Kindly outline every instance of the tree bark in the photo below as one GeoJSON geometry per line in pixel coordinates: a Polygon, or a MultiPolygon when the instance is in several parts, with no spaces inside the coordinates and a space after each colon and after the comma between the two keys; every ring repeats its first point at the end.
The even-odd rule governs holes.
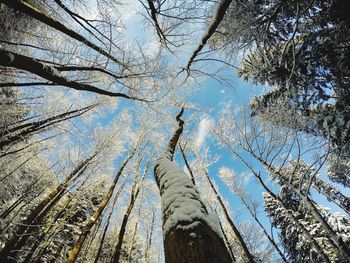
{"type": "Polygon", "coordinates": [[[98,207],[94,214],[87,223],[82,231],[82,232],[79,237],[77,242],[71,251],[67,261],[67,263],[71,263],[75,262],[82,247],[86,238],[90,232],[91,229],[95,224],[103,212],[109,201],[112,195],[116,185],[124,169],[129,161],[133,156],[135,152],[134,150],[132,153],[128,155],[124,162],[123,162],[114,178],[114,179],[111,185],[107,194],[98,207]]]}
{"type": "Polygon", "coordinates": [[[330,201],[331,201],[337,205],[350,215],[350,201],[349,197],[346,196],[340,192],[340,191],[330,184],[318,178],[316,178],[312,184],[312,185],[318,192],[322,194],[330,201]]]}
{"type": "Polygon", "coordinates": [[[148,171],[149,164],[153,156],[152,154],[149,160],[143,173],[142,177],[138,186],[136,187],[139,174],[139,167],[141,163],[142,159],[142,158],[139,159],[136,165],[135,170],[135,176],[131,191],[130,200],[129,204],[125,213],[123,219],[118,236],[118,240],[115,249],[111,262],[112,263],[118,263],[120,258],[123,241],[128,221],[135,204],[136,201],[140,192],[144,178],[148,171]]]}
{"type": "Polygon", "coordinates": [[[212,35],[214,34],[217,28],[223,19],[226,11],[229,7],[230,3],[231,4],[232,0],[221,0],[217,5],[216,9],[207,30],[203,36],[198,46],[193,52],[191,57],[188,62],[186,66],[186,70],[189,70],[191,65],[198,54],[203,48],[212,35]]]}
{"type": "Polygon", "coordinates": [[[125,180],[118,190],[114,198],[114,200],[111,206],[110,211],[106,220],[106,224],[103,231],[99,246],[94,260],[94,263],[97,263],[102,251],[104,242],[107,232],[110,222],[111,217],[113,213],[114,208],[117,200],[125,185],[126,181],[127,180],[125,180]]]}
{"type": "Polygon", "coordinates": [[[4,134],[3,132],[2,137],[0,140],[0,149],[1,151],[4,147],[25,139],[56,124],[79,116],[85,113],[95,107],[95,105],[91,105],[77,110],[70,111],[42,120],[34,122],[24,124],[8,129],[4,134]]]}
{"type": "Polygon", "coordinates": [[[194,175],[192,170],[189,164],[183,148],[179,142],[179,147],[180,151],[185,163],[186,167],[190,174],[192,183],[194,184],[192,185],[196,185],[194,175]]]}
{"type": "Polygon", "coordinates": [[[324,252],[322,249],[306,228],[299,221],[289,210],[285,205],[283,201],[279,196],[274,194],[266,185],[259,174],[254,170],[250,164],[245,161],[238,153],[231,148],[232,153],[250,170],[257,179],[265,191],[284,208],[288,216],[293,223],[300,228],[300,229],[305,236],[310,242],[314,249],[324,258],[325,262],[330,263],[331,263],[330,259],[329,258],[324,252]]]}
{"type": "Polygon", "coordinates": [[[183,263],[187,262],[196,263],[210,263],[214,262],[221,263],[227,263],[233,261],[226,247],[216,215],[210,214],[201,200],[198,191],[193,185],[190,178],[173,162],[173,157],[176,145],[183,130],[183,126],[184,122],[180,119],[183,113],[183,108],[176,118],[179,126],[174,133],[168,145],[166,152],[158,158],[155,164],[155,177],[159,187],[162,201],[163,227],[163,232],[165,259],[167,263],[183,263]]]}
{"type": "Polygon", "coordinates": [[[26,242],[30,235],[24,235],[29,228],[36,225],[41,224],[42,219],[44,218],[46,214],[49,210],[48,207],[52,207],[58,201],[60,197],[62,197],[65,190],[72,178],[82,170],[85,166],[89,164],[94,157],[98,154],[99,150],[98,150],[83,161],[65,178],[65,180],[56,187],[50,191],[50,193],[37,205],[27,217],[22,224],[18,227],[0,252],[0,258],[4,260],[4,262],[14,262],[13,259],[17,255],[18,249],[22,247],[26,242]]]}
{"type": "Polygon", "coordinates": [[[260,221],[257,216],[252,210],[249,206],[245,199],[241,196],[239,196],[242,202],[249,212],[254,219],[260,227],[265,235],[276,250],[283,261],[287,263],[288,261],[278,246],[273,238],[273,237],[270,236],[260,221]]]}
{"type": "MultiPolygon", "coordinates": [[[[314,203],[307,194],[305,194],[295,187],[287,180],[283,180],[285,184],[299,196],[304,202],[305,206],[309,211],[322,226],[327,233],[329,238],[330,243],[334,248],[334,249],[338,250],[347,261],[350,261],[350,249],[347,245],[342,239],[330,226],[318,210],[314,203]]],[[[246,150],[251,156],[258,160],[261,164],[265,166],[267,170],[278,175],[280,179],[283,178],[283,175],[273,167],[266,162],[258,156],[253,152],[246,150]]]]}
{"type": "Polygon", "coordinates": [[[246,244],[245,243],[243,238],[238,229],[235,225],[229,214],[227,209],[220,195],[217,191],[208,174],[205,170],[206,177],[220,204],[224,212],[225,217],[232,229],[239,243],[243,250],[245,255],[249,261],[250,262],[255,262],[254,258],[251,254],[246,244]]]}
{"type": "Polygon", "coordinates": [[[153,230],[155,218],[155,212],[153,209],[152,213],[152,217],[150,229],[148,233],[147,234],[147,242],[145,252],[145,259],[146,263],[150,263],[150,249],[152,244],[152,240],[153,230]]]}

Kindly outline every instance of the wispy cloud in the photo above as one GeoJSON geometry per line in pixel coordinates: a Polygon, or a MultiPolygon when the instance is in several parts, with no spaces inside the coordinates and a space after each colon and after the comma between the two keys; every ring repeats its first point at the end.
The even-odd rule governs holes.
{"type": "Polygon", "coordinates": [[[120,14],[120,18],[123,24],[132,24],[139,19],[138,18],[136,15],[136,13],[140,10],[140,6],[138,2],[139,1],[132,1],[122,0],[120,3],[120,8],[119,6],[120,14]]]}
{"type": "Polygon", "coordinates": [[[195,144],[196,147],[199,148],[204,144],[206,139],[208,135],[209,130],[211,125],[211,120],[207,118],[203,118],[199,125],[196,139],[195,144]]]}

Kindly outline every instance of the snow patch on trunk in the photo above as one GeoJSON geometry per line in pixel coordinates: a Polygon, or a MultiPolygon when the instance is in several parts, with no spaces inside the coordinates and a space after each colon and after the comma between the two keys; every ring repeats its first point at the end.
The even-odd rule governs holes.
{"type": "Polygon", "coordinates": [[[166,235],[175,229],[180,229],[187,231],[194,229],[200,224],[206,224],[223,239],[223,235],[217,215],[212,213],[208,213],[207,209],[201,200],[198,189],[192,184],[191,180],[175,163],[171,161],[165,156],[162,156],[156,161],[155,172],[157,178],[159,182],[160,193],[162,197],[162,209],[164,221],[163,224],[163,233],[165,237],[166,235]]]}

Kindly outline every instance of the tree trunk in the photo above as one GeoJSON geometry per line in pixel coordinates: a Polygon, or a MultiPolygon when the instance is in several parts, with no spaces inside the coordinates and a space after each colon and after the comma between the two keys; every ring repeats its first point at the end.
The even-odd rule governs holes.
{"type": "Polygon", "coordinates": [[[129,161],[133,156],[135,152],[135,150],[130,154],[129,154],[118,170],[117,174],[116,174],[107,194],[98,207],[94,214],[89,220],[82,231],[82,232],[79,237],[77,242],[71,251],[67,261],[67,263],[74,263],[83,245],[86,238],[90,232],[91,229],[95,224],[103,212],[109,201],[112,195],[116,185],[124,169],[129,161]]]}
{"type": "Polygon", "coordinates": [[[183,126],[184,122],[180,119],[183,113],[183,108],[176,118],[179,126],[173,135],[166,151],[155,163],[155,177],[159,187],[162,201],[163,227],[163,233],[165,256],[166,263],[183,263],[187,262],[196,263],[210,263],[214,262],[221,263],[233,262],[224,242],[221,229],[216,215],[209,213],[200,198],[198,191],[193,185],[190,178],[173,162],[173,157],[176,145],[183,130],[183,126]]]}
{"type": "Polygon", "coordinates": [[[128,257],[128,263],[131,263],[132,255],[132,251],[134,246],[135,238],[137,232],[138,226],[139,218],[138,216],[138,220],[135,224],[135,225],[132,237],[131,243],[129,248],[128,257]]]}
{"type": "Polygon", "coordinates": [[[0,0],[0,4],[1,3],[12,8],[16,11],[18,11],[27,15],[55,29],[72,38],[93,49],[97,52],[105,56],[121,66],[127,69],[127,65],[126,65],[113,56],[107,51],[101,48],[95,44],[90,41],[86,38],[75,31],[68,28],[63,24],[56,20],[48,16],[43,12],[32,6],[30,4],[20,0],[0,0]]]}
{"type": "Polygon", "coordinates": [[[139,159],[136,165],[135,170],[135,175],[134,182],[132,186],[130,200],[129,204],[125,213],[123,219],[118,236],[118,240],[115,249],[111,262],[114,263],[118,263],[121,254],[121,250],[125,233],[128,221],[131,213],[134,207],[136,201],[140,192],[143,180],[148,171],[149,164],[153,156],[152,154],[149,160],[143,173],[142,177],[138,186],[136,187],[139,174],[139,167],[141,163],[142,159],[142,158],[139,159]]]}
{"type": "Polygon", "coordinates": [[[343,195],[340,191],[330,184],[318,178],[316,178],[312,184],[312,185],[319,193],[323,194],[326,198],[334,203],[344,210],[344,211],[350,215],[350,200],[348,196],[343,195]]]}
{"type": "Polygon", "coordinates": [[[347,245],[342,239],[330,226],[318,210],[314,203],[307,194],[305,194],[297,188],[292,185],[289,180],[283,180],[283,175],[273,167],[266,162],[262,159],[257,156],[254,152],[248,151],[248,153],[266,167],[266,169],[272,173],[277,174],[291,190],[292,190],[304,201],[304,205],[315,218],[322,226],[327,233],[329,238],[330,243],[336,251],[337,249],[347,261],[350,261],[350,249],[347,245]]]}
{"type": "Polygon", "coordinates": [[[106,220],[106,224],[103,230],[102,236],[100,241],[99,245],[94,261],[94,263],[97,263],[102,251],[104,242],[107,232],[110,222],[111,217],[113,213],[114,208],[119,196],[123,189],[125,185],[127,179],[126,178],[118,190],[114,198],[113,202],[111,206],[110,211],[106,220]]]}
{"type": "Polygon", "coordinates": [[[150,263],[150,250],[152,242],[153,229],[155,218],[155,212],[153,209],[152,213],[152,217],[150,229],[148,233],[147,234],[147,242],[145,252],[145,259],[146,263],[150,263]]]}
{"type": "Polygon", "coordinates": [[[220,195],[217,191],[212,182],[207,172],[205,170],[206,177],[220,204],[224,212],[225,217],[227,221],[231,227],[240,245],[243,250],[245,255],[249,261],[250,262],[255,262],[254,259],[245,243],[243,238],[238,229],[235,225],[229,214],[227,209],[220,195]]]}
{"type": "Polygon", "coordinates": [[[192,183],[194,184],[192,185],[196,185],[194,175],[192,170],[189,164],[185,154],[184,149],[179,142],[179,147],[180,151],[185,163],[187,169],[190,174],[192,183]]]}
{"type": "Polygon", "coordinates": [[[242,202],[249,212],[254,219],[260,227],[265,235],[276,250],[283,261],[287,263],[288,261],[285,257],[284,255],[278,246],[273,238],[273,237],[270,236],[260,221],[257,217],[256,212],[255,214],[249,206],[245,199],[241,196],[239,196],[242,202]]]}
{"type": "Polygon", "coordinates": [[[265,191],[284,208],[288,216],[293,223],[300,228],[300,229],[305,236],[310,242],[314,249],[324,258],[325,262],[330,263],[331,263],[330,259],[329,258],[324,252],[317,242],[316,241],[311,235],[304,225],[300,223],[298,219],[293,215],[285,205],[283,201],[279,196],[274,194],[266,185],[262,179],[259,173],[256,172],[249,163],[248,163],[242,158],[240,154],[238,154],[235,150],[231,149],[232,153],[250,170],[257,179],[265,191]]]}
{"type": "Polygon", "coordinates": [[[135,100],[143,101],[147,101],[146,99],[138,98],[129,96],[123,93],[118,92],[114,92],[107,90],[102,89],[92,85],[79,82],[71,80],[67,78],[58,72],[55,68],[48,64],[43,63],[33,58],[5,50],[0,48],[0,65],[7,67],[12,67],[26,71],[32,73],[45,79],[56,84],[77,90],[81,90],[95,93],[108,96],[114,97],[118,97],[135,100]]]}
{"type": "Polygon", "coordinates": [[[16,229],[14,233],[6,243],[4,247],[0,253],[0,258],[4,260],[4,262],[13,262],[13,257],[14,259],[19,249],[25,244],[28,239],[30,235],[24,235],[31,227],[41,224],[42,219],[47,215],[45,214],[49,211],[48,207],[52,207],[56,203],[57,203],[60,197],[62,197],[65,190],[72,178],[82,170],[85,166],[89,164],[93,158],[97,155],[99,150],[96,151],[89,157],[83,161],[67,176],[63,182],[53,189],[51,191],[32,211],[27,217],[21,225],[16,229]]]}
{"type": "MultiPolygon", "coordinates": [[[[64,213],[69,206],[71,202],[71,199],[68,199],[68,200],[63,207],[57,214],[52,222],[48,224],[48,225],[45,229],[44,228],[36,239],[30,251],[27,255],[24,260],[24,262],[30,262],[30,261],[34,256],[36,251],[42,242],[45,238],[47,233],[52,229],[54,225],[57,221],[64,213]]],[[[38,259],[39,257],[41,255],[38,255],[38,259]]]]}

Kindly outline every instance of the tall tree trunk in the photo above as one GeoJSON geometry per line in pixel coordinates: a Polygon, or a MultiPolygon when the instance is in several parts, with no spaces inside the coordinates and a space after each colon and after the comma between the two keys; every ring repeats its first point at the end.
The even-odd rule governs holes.
{"type": "Polygon", "coordinates": [[[112,55],[107,51],[93,43],[86,38],[82,35],[75,31],[68,28],[63,24],[56,20],[50,17],[43,12],[22,0],[0,0],[0,2],[7,6],[12,8],[16,11],[23,13],[55,29],[72,38],[93,49],[97,52],[105,56],[121,66],[125,68],[129,68],[118,59],[112,55]]]}
{"type": "Polygon", "coordinates": [[[249,212],[254,219],[255,220],[262,230],[264,234],[276,250],[283,261],[287,263],[288,261],[276,243],[272,236],[269,235],[265,228],[262,224],[258,218],[256,214],[249,206],[247,202],[242,196],[238,195],[242,202],[249,212]]]}
{"type": "Polygon", "coordinates": [[[54,125],[63,121],[71,119],[79,116],[87,112],[95,107],[97,105],[92,105],[76,110],[69,111],[46,119],[20,125],[16,127],[11,128],[6,131],[0,140],[0,150],[2,150],[5,146],[9,146],[15,143],[26,139],[40,131],[43,131],[54,125]]]}
{"type": "Polygon", "coordinates": [[[329,257],[325,254],[323,250],[316,241],[315,239],[309,232],[305,227],[304,225],[300,223],[298,219],[289,210],[285,205],[283,201],[279,196],[274,194],[266,185],[262,179],[260,173],[258,173],[254,170],[250,164],[245,161],[237,152],[232,149],[230,149],[235,156],[250,170],[257,179],[265,191],[284,208],[287,214],[287,215],[294,224],[299,227],[299,228],[303,234],[309,241],[313,247],[323,258],[327,263],[331,263],[329,257]]]}
{"type": "Polygon", "coordinates": [[[45,239],[40,250],[36,253],[37,255],[36,260],[33,262],[37,263],[41,263],[40,256],[45,254],[48,249],[51,245],[55,236],[63,229],[65,224],[68,224],[72,222],[72,212],[74,216],[74,211],[76,208],[78,204],[79,200],[73,200],[75,201],[71,203],[69,202],[67,207],[64,209],[62,209],[58,216],[59,216],[61,220],[57,222],[55,218],[56,224],[50,224],[48,228],[44,230],[44,237],[45,239]]]}
{"type": "Polygon", "coordinates": [[[48,207],[52,207],[57,201],[58,203],[58,197],[62,197],[64,192],[72,179],[85,167],[89,164],[98,153],[100,149],[98,149],[90,156],[83,161],[65,178],[63,182],[53,189],[50,192],[30,213],[21,225],[19,225],[12,236],[8,240],[3,248],[0,252],[0,258],[4,260],[4,262],[14,262],[13,260],[17,254],[19,248],[25,245],[30,235],[24,235],[28,230],[32,226],[36,226],[42,223],[42,219],[47,215],[45,214],[49,211],[48,207]]]}
{"type": "Polygon", "coordinates": [[[195,60],[196,57],[204,47],[210,38],[216,31],[218,27],[223,19],[225,14],[228,9],[230,4],[231,4],[232,0],[220,0],[218,2],[210,22],[207,29],[201,39],[199,44],[195,50],[193,52],[185,68],[188,72],[190,69],[190,67],[195,60]]]}
{"type": "Polygon", "coordinates": [[[131,241],[128,254],[128,263],[131,263],[132,255],[132,253],[134,245],[136,235],[138,227],[138,225],[140,218],[141,210],[141,206],[140,206],[137,219],[137,222],[135,223],[134,230],[133,232],[131,241]]]}
{"type": "Polygon", "coordinates": [[[93,215],[86,224],[83,229],[82,232],[79,237],[77,242],[71,251],[68,258],[67,263],[74,263],[83,245],[86,238],[90,232],[91,229],[95,224],[103,212],[109,201],[113,193],[119,179],[124,169],[129,161],[133,156],[135,152],[135,150],[131,153],[130,153],[120,167],[117,173],[116,174],[107,194],[100,204],[99,206],[93,215]]]}
{"type": "Polygon", "coordinates": [[[312,183],[312,187],[314,187],[318,192],[322,194],[330,201],[331,201],[337,205],[350,215],[350,198],[341,193],[339,190],[330,184],[318,178],[316,178],[312,183]]]}
{"type": "MultiPolygon", "coordinates": [[[[52,222],[48,224],[46,228],[42,230],[40,234],[36,239],[30,251],[27,255],[24,260],[24,262],[30,262],[30,260],[34,257],[36,253],[35,253],[37,249],[45,238],[47,233],[51,230],[59,218],[61,218],[63,214],[64,214],[71,203],[72,199],[68,199],[68,200],[64,205],[62,209],[56,215],[52,222]]],[[[38,257],[39,259],[40,253],[40,251],[39,250],[38,257]]]]}
{"type": "Polygon", "coordinates": [[[85,240],[84,244],[86,244],[84,247],[84,251],[82,251],[81,256],[78,262],[81,263],[82,263],[86,262],[88,257],[89,257],[89,251],[91,250],[91,246],[93,242],[96,238],[100,230],[100,229],[102,222],[103,217],[101,215],[98,220],[95,224],[93,228],[93,233],[90,233],[88,237],[89,238],[85,240]]]}
{"type": "Polygon", "coordinates": [[[230,245],[227,234],[225,232],[222,224],[221,222],[219,217],[219,219],[220,227],[223,234],[224,240],[226,245],[228,249],[228,251],[233,260],[231,261],[236,262],[236,260],[234,256],[234,254],[230,245]]]}
{"type": "Polygon", "coordinates": [[[187,169],[190,174],[192,183],[194,184],[192,185],[196,185],[194,175],[192,170],[187,159],[185,154],[184,149],[181,144],[182,143],[179,143],[179,147],[180,151],[185,163],[187,169]]]}
{"type": "MultiPolygon", "coordinates": [[[[216,197],[220,204],[224,212],[225,217],[236,237],[245,255],[250,262],[254,262],[254,259],[246,245],[243,238],[238,229],[235,225],[229,214],[229,213],[225,205],[222,200],[221,196],[220,195],[214,186],[207,172],[204,169],[204,172],[209,183],[212,189],[216,196],[216,197]]],[[[188,161],[185,153],[181,146],[180,145],[180,150],[182,154],[182,156],[186,164],[186,166],[189,171],[191,175],[192,181],[194,178],[192,170],[188,164],[188,161]]],[[[226,238],[224,231],[223,230],[224,238],[225,240],[226,238]]],[[[220,225],[221,227],[221,222],[220,225]]],[[[234,254],[233,257],[234,259],[234,254]]]]}
{"type": "MultiPolygon", "coordinates": [[[[222,200],[221,196],[220,195],[214,186],[208,174],[205,170],[203,170],[206,176],[206,178],[210,185],[221,207],[224,212],[225,217],[235,235],[236,239],[237,237],[238,242],[247,258],[250,262],[254,262],[253,256],[252,256],[247,247],[242,236],[232,220],[226,207],[222,200]]],[[[180,150],[185,163],[187,168],[188,169],[191,176],[192,181],[194,181],[194,177],[193,172],[190,166],[189,165],[186,155],[182,147],[179,145],[180,150]]],[[[219,221],[223,234],[225,242],[228,243],[228,241],[225,233],[224,232],[220,221],[219,221]]],[[[234,256],[230,248],[228,248],[231,253],[231,255],[234,259],[234,256]]]]}
{"type": "Polygon", "coordinates": [[[184,121],[180,119],[184,110],[182,109],[176,118],[179,126],[174,133],[164,154],[159,157],[155,164],[155,177],[159,187],[162,201],[163,227],[163,233],[165,256],[166,263],[182,263],[186,262],[197,263],[210,263],[214,262],[221,263],[227,263],[233,261],[226,247],[216,215],[209,213],[200,198],[198,191],[194,186],[190,179],[173,161],[173,157],[178,140],[183,130],[184,121]]]}
{"type": "MultiPolygon", "coordinates": [[[[58,73],[55,67],[54,67],[49,64],[40,62],[40,61],[28,56],[21,55],[17,53],[8,51],[0,48],[0,65],[7,67],[12,67],[26,71],[32,73],[58,85],[67,87],[72,89],[86,91],[108,96],[115,97],[119,97],[129,99],[142,101],[146,102],[149,100],[129,96],[123,93],[117,92],[101,89],[95,86],[88,84],[71,80],[67,78],[63,75],[58,73]]],[[[0,4],[3,0],[0,0],[0,4]]],[[[17,2],[19,0],[13,0],[17,2]]]]}
{"type": "Polygon", "coordinates": [[[205,170],[204,172],[209,183],[216,196],[218,201],[219,201],[220,205],[224,212],[225,217],[230,226],[234,233],[240,245],[243,250],[245,255],[249,261],[250,262],[255,262],[254,259],[254,258],[251,254],[246,244],[245,243],[243,238],[238,229],[235,225],[220,195],[216,189],[209,176],[207,172],[205,170]]]}
{"type": "Polygon", "coordinates": [[[122,224],[121,224],[119,233],[118,234],[118,239],[111,262],[112,263],[118,263],[120,258],[123,241],[126,230],[127,224],[132,211],[141,189],[144,178],[147,174],[150,162],[153,156],[152,154],[142,175],[142,177],[138,186],[137,187],[137,183],[139,175],[139,167],[141,163],[142,159],[142,158],[139,159],[136,165],[135,170],[135,176],[133,185],[131,191],[130,201],[123,218],[122,224]]]}
{"type": "MultiPolygon", "coordinates": [[[[297,188],[293,186],[289,180],[283,180],[286,185],[293,191],[304,201],[304,205],[315,218],[322,226],[327,233],[329,238],[330,243],[334,249],[339,251],[347,261],[350,261],[350,249],[347,245],[342,239],[330,226],[318,210],[314,203],[310,198],[308,194],[305,194],[297,188]]],[[[266,161],[262,159],[253,152],[247,151],[251,156],[258,160],[261,164],[265,166],[268,171],[277,175],[282,179],[283,175],[271,165],[266,162],[266,161]]]]}
{"type": "Polygon", "coordinates": [[[146,263],[150,263],[150,250],[152,242],[153,229],[155,220],[155,212],[153,209],[152,213],[152,217],[150,229],[148,233],[147,234],[147,242],[145,252],[145,259],[146,263]]]}
{"type": "Polygon", "coordinates": [[[103,231],[101,239],[99,245],[94,261],[94,263],[97,263],[102,251],[104,242],[107,232],[110,222],[111,217],[113,213],[116,202],[117,201],[119,196],[123,189],[127,180],[127,178],[126,178],[118,190],[114,198],[113,202],[111,206],[110,211],[106,220],[106,224],[103,231]]]}

